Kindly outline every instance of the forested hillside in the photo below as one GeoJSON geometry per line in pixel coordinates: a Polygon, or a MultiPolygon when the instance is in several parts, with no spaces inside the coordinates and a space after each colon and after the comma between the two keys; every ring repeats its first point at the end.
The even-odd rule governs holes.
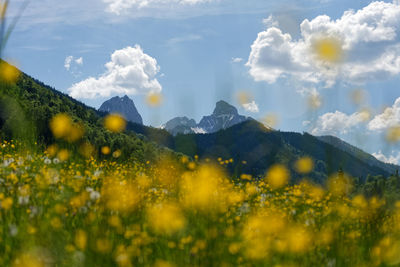
{"type": "MultiPolygon", "coordinates": [[[[18,78],[14,84],[4,80],[0,81],[0,137],[7,140],[16,139],[22,141],[27,145],[37,143],[44,147],[52,144],[56,141],[51,132],[49,126],[50,120],[56,115],[60,113],[67,114],[75,123],[80,125],[84,131],[82,139],[78,140],[79,144],[89,144],[95,147],[94,154],[101,157],[100,148],[105,146],[109,147],[111,151],[121,150],[121,158],[126,158],[133,157],[139,160],[144,161],[158,157],[161,151],[168,151],[153,143],[141,139],[132,131],[125,131],[122,133],[113,133],[106,130],[103,126],[103,117],[106,113],[101,113],[62,93],[21,72],[18,78]]],[[[79,146],[66,143],[61,141],[61,145],[66,146],[72,150],[77,150],[79,146]]]]}

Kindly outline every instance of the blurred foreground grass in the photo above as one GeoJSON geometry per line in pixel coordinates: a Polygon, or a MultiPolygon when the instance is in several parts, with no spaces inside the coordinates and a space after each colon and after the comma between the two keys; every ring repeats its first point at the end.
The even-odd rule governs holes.
{"type": "MultiPolygon", "coordinates": [[[[49,151],[42,153],[24,151],[19,143],[3,141],[0,146],[0,266],[233,266],[380,266],[400,264],[400,202],[393,208],[387,208],[384,200],[374,197],[367,199],[360,195],[349,197],[346,176],[332,177],[327,189],[307,182],[291,186],[286,184],[287,174],[282,166],[276,166],[270,169],[265,179],[250,182],[248,175],[237,181],[229,179],[221,168],[206,162],[202,163],[183,158],[179,164],[166,158],[154,163],[139,164],[134,162],[117,163],[112,159],[101,161],[90,158],[83,159],[68,155],[61,159],[62,154],[49,151]]],[[[303,159],[299,164],[299,169],[309,171],[308,159],[303,159]]]]}

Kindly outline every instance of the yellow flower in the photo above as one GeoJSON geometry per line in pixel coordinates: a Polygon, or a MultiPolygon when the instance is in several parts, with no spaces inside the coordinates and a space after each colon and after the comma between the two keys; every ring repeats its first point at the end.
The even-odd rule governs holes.
{"type": "Polygon", "coordinates": [[[51,219],[50,224],[54,229],[60,229],[62,227],[62,223],[60,219],[57,217],[55,217],[51,219]]]}
{"type": "Polygon", "coordinates": [[[389,128],[386,134],[386,139],[388,142],[395,143],[399,141],[400,141],[400,126],[395,126],[390,128],[389,128]]]}
{"type": "Polygon", "coordinates": [[[182,180],[181,185],[183,196],[183,201],[186,206],[198,209],[204,211],[220,211],[224,209],[228,201],[229,192],[228,182],[222,170],[212,165],[201,165],[197,171],[192,173],[185,173],[182,180]]]}
{"type": "Polygon", "coordinates": [[[173,203],[161,203],[163,204],[156,205],[148,208],[147,213],[148,220],[154,231],[160,234],[165,234],[170,235],[175,233],[183,229],[186,224],[186,220],[179,206],[173,203]]]}
{"type": "Polygon", "coordinates": [[[311,233],[306,229],[302,227],[293,227],[286,232],[288,243],[288,250],[294,253],[301,253],[306,252],[306,251],[311,249],[311,244],[312,240],[311,233]]]}
{"type": "Polygon", "coordinates": [[[52,145],[51,145],[47,148],[46,152],[46,154],[47,152],[50,157],[54,157],[56,155],[58,148],[58,146],[54,144],[52,145]]]}
{"type": "Polygon", "coordinates": [[[243,105],[248,103],[252,101],[253,100],[252,96],[248,93],[244,91],[240,91],[242,92],[237,93],[237,100],[240,105],[243,105]]]}
{"type": "Polygon", "coordinates": [[[152,107],[156,107],[160,105],[162,105],[161,104],[163,100],[162,95],[159,93],[151,93],[147,95],[147,99],[146,100],[148,105],[152,107]]]}
{"type": "Polygon", "coordinates": [[[157,260],[154,265],[154,267],[175,267],[176,265],[166,261],[162,260],[157,260]]]}
{"type": "Polygon", "coordinates": [[[96,243],[96,247],[97,251],[104,254],[110,252],[112,248],[112,245],[108,239],[102,238],[101,239],[97,239],[96,243]]]}
{"type": "Polygon", "coordinates": [[[16,68],[5,62],[1,62],[0,65],[0,78],[5,81],[9,83],[15,83],[17,80],[20,74],[20,71],[16,68]]]}
{"type": "Polygon", "coordinates": [[[102,154],[106,155],[110,154],[111,150],[110,147],[106,146],[103,146],[101,149],[102,154]]]}
{"type": "Polygon", "coordinates": [[[313,160],[309,157],[303,157],[299,159],[298,159],[295,164],[295,168],[298,173],[305,174],[309,173],[313,170],[314,164],[313,160]]]}
{"type": "Polygon", "coordinates": [[[101,197],[105,203],[106,207],[111,210],[116,211],[125,212],[130,212],[135,209],[141,200],[141,196],[136,186],[135,186],[130,182],[124,181],[120,181],[115,178],[109,178],[109,180],[105,181],[101,193],[101,197]]]}
{"type": "Polygon", "coordinates": [[[79,228],[76,232],[75,237],[75,243],[76,247],[83,251],[84,250],[85,250],[87,242],[87,236],[86,232],[80,229],[79,228]]]}
{"type": "Polygon", "coordinates": [[[85,142],[81,144],[79,148],[79,153],[83,156],[87,158],[89,158],[94,155],[95,151],[95,147],[88,142],[85,142]]]}
{"type": "Polygon", "coordinates": [[[308,106],[312,109],[316,109],[320,108],[322,104],[322,100],[320,96],[316,94],[313,94],[309,96],[308,101],[308,106]]]}
{"type": "Polygon", "coordinates": [[[284,186],[288,183],[290,176],[290,174],[288,170],[285,166],[281,165],[273,165],[267,172],[266,176],[266,180],[272,189],[276,189],[280,188],[284,186]]]}
{"type": "Polygon", "coordinates": [[[58,152],[57,157],[61,160],[59,161],[64,161],[68,160],[69,156],[69,151],[67,149],[63,149],[58,152]]]}
{"type": "Polygon", "coordinates": [[[342,59],[343,53],[341,42],[338,39],[334,38],[322,38],[315,41],[313,46],[314,52],[319,60],[325,61],[327,62],[334,63],[339,61],[342,59]]]}
{"type": "Polygon", "coordinates": [[[41,255],[36,255],[32,253],[24,253],[16,258],[13,263],[12,266],[15,267],[44,267],[46,266],[44,260],[39,256],[41,255]]]}
{"type": "Polygon", "coordinates": [[[121,115],[117,114],[111,114],[104,118],[104,127],[108,130],[112,132],[117,133],[122,132],[126,127],[126,122],[124,118],[121,115]]]}
{"type": "Polygon", "coordinates": [[[50,122],[50,128],[53,134],[56,138],[63,138],[68,136],[71,130],[72,126],[72,120],[67,114],[61,113],[53,117],[50,122]]]}
{"type": "Polygon", "coordinates": [[[277,126],[279,122],[279,119],[277,115],[275,114],[269,114],[262,118],[261,121],[267,128],[272,128],[277,126]]]}
{"type": "Polygon", "coordinates": [[[1,201],[1,208],[5,210],[9,210],[12,206],[13,202],[13,199],[10,197],[9,197],[5,198],[5,199],[1,201]]]}

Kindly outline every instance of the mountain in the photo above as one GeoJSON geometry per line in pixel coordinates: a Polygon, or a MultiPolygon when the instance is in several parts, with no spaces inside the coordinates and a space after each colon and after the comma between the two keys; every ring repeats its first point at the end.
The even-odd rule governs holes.
{"type": "Polygon", "coordinates": [[[373,156],[354,146],[336,137],[332,136],[318,136],[317,138],[322,141],[332,145],[366,162],[371,166],[375,166],[384,169],[388,172],[395,174],[399,167],[393,164],[385,163],[377,159],[373,156]]]}
{"type": "Polygon", "coordinates": [[[117,113],[123,116],[126,120],[134,123],[143,124],[143,121],[141,116],[137,110],[133,101],[126,95],[123,97],[116,96],[104,102],[99,109],[99,111],[110,113],[117,113]]]}
{"type": "MultiPolygon", "coordinates": [[[[151,137],[159,143],[171,144],[172,136],[166,132],[134,123],[128,122],[126,131],[119,133],[112,133],[103,127],[103,118],[107,113],[98,111],[64,94],[21,72],[18,79],[14,84],[0,79],[0,140],[19,140],[26,146],[33,146],[36,142],[42,149],[56,142],[62,147],[78,152],[82,145],[89,143],[94,147],[94,155],[100,157],[106,157],[99,152],[103,146],[109,146],[112,152],[119,149],[122,153],[120,159],[132,158],[141,162],[151,161],[165,154],[176,156],[174,152],[150,141],[151,137]],[[74,123],[81,126],[85,133],[81,140],[71,144],[54,138],[49,127],[50,120],[59,113],[67,114],[74,123]],[[148,137],[143,136],[145,133],[148,137]]],[[[15,68],[11,66],[14,72],[20,72],[15,68]]]]}
{"type": "Polygon", "coordinates": [[[250,120],[235,125],[231,127],[214,133],[198,135],[194,134],[184,135],[179,135],[175,137],[175,150],[191,156],[197,155],[203,159],[209,158],[216,160],[221,157],[224,160],[232,158],[233,162],[227,165],[229,172],[235,176],[239,176],[244,173],[256,176],[263,176],[268,168],[274,164],[280,163],[290,167],[293,180],[295,181],[301,178],[294,170],[293,166],[296,160],[301,157],[306,156],[313,158],[315,165],[314,171],[308,177],[314,181],[323,184],[330,175],[334,174],[341,168],[350,175],[365,180],[368,175],[384,175],[386,178],[392,174],[391,169],[392,167],[384,163],[371,164],[369,158],[361,157],[319,139],[307,133],[303,133],[272,131],[260,123],[254,120],[250,120]]]}
{"type": "Polygon", "coordinates": [[[204,116],[198,125],[198,127],[205,130],[205,132],[210,133],[216,132],[222,129],[226,129],[234,125],[238,124],[247,120],[252,119],[247,117],[239,115],[237,109],[233,106],[224,101],[218,101],[212,115],[208,116],[204,116]]]}
{"type": "Polygon", "coordinates": [[[186,117],[177,117],[173,119],[172,119],[162,126],[161,128],[164,129],[170,133],[175,136],[176,135],[180,133],[183,134],[196,133],[195,130],[197,126],[197,124],[195,120],[194,119],[190,119],[186,117]]]}
{"type": "Polygon", "coordinates": [[[237,124],[248,120],[252,120],[252,118],[239,115],[237,109],[233,106],[222,100],[216,103],[216,106],[212,114],[208,116],[204,116],[201,120],[199,124],[196,124],[195,120],[184,117],[177,117],[169,121],[161,127],[166,130],[170,133],[175,136],[178,134],[191,134],[196,133],[200,134],[207,133],[213,133],[223,129],[225,129],[237,124]]]}

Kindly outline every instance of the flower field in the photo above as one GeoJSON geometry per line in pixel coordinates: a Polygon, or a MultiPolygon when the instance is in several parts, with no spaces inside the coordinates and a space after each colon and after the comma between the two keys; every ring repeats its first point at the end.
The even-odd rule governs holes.
{"type": "MultiPolygon", "coordinates": [[[[222,160],[219,165],[206,162],[192,161],[184,157],[178,161],[166,158],[144,164],[132,162],[118,162],[110,154],[110,159],[101,161],[90,158],[76,158],[65,151],[35,152],[24,151],[19,143],[3,141],[0,150],[0,266],[228,266],[388,266],[400,264],[400,202],[389,209],[384,200],[374,197],[367,199],[361,195],[349,194],[351,186],[348,178],[344,175],[331,178],[325,188],[305,181],[297,185],[289,185],[290,178],[284,166],[274,166],[267,173],[264,179],[250,181],[251,177],[243,175],[243,179],[233,180],[226,176],[222,160]]],[[[307,172],[310,159],[301,159],[297,165],[299,172],[307,172]]]]}

